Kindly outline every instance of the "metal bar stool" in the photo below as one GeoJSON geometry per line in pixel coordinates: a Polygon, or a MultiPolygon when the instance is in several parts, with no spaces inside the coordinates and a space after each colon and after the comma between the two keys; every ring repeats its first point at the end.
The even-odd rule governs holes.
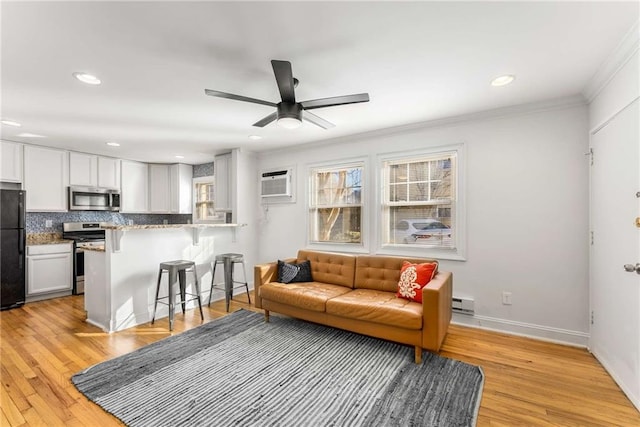
{"type": "Polygon", "coordinates": [[[230,301],[233,297],[233,289],[243,287],[239,286],[234,287],[234,284],[240,284],[245,287],[249,303],[251,305],[251,301],[248,286],[246,270],[243,255],[236,253],[224,253],[216,256],[213,263],[211,285],[208,305],[210,306],[213,289],[222,289],[225,291],[226,311],[229,312],[229,307],[230,301]],[[220,284],[214,284],[216,267],[218,263],[223,264],[224,270],[224,288],[220,288],[220,284]],[[242,264],[244,279],[242,282],[234,280],[234,266],[238,263],[242,264]]]}
{"type": "Polygon", "coordinates": [[[202,321],[204,319],[200,294],[201,294],[195,262],[186,260],[175,260],[161,263],[159,269],[153,315],[151,324],[154,324],[156,312],[158,302],[169,306],[169,328],[172,332],[174,322],[175,298],[176,293],[174,287],[179,278],[180,302],[183,314],[185,313],[186,303],[190,301],[197,300],[202,321]],[[190,293],[186,293],[186,271],[193,271],[196,294],[190,293]],[[165,270],[168,274],[168,296],[159,297],[159,293],[162,275],[165,270]],[[159,301],[166,298],[168,302],[159,301]],[[192,298],[185,299],[187,294],[192,298]]]}

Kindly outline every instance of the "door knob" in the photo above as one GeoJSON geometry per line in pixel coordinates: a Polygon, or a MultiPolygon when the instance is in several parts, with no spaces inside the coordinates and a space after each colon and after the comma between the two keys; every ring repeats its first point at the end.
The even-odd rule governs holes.
{"type": "Polygon", "coordinates": [[[638,274],[640,274],[640,263],[636,263],[635,265],[631,264],[625,264],[624,267],[625,271],[630,272],[634,272],[634,271],[638,274]]]}

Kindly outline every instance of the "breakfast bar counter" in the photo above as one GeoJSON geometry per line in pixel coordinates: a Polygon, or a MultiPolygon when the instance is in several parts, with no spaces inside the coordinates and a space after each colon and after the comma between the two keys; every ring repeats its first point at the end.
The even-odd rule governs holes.
{"type": "MultiPolygon", "coordinates": [[[[108,332],[113,332],[150,322],[153,311],[160,262],[176,260],[190,260],[196,263],[197,274],[201,285],[203,302],[208,298],[209,286],[211,279],[211,264],[216,254],[233,251],[243,252],[236,240],[236,233],[247,224],[169,224],[165,225],[106,225],[105,245],[103,251],[85,251],[85,309],[87,313],[87,322],[97,326],[108,332]]],[[[163,325],[162,318],[168,316],[168,308],[159,304],[156,319],[156,325],[163,325]]],[[[162,279],[160,295],[167,295],[167,279],[166,274],[162,279]]],[[[195,292],[193,280],[190,276],[187,286],[195,292]]],[[[191,302],[186,308],[192,308],[195,303],[191,302]]]]}

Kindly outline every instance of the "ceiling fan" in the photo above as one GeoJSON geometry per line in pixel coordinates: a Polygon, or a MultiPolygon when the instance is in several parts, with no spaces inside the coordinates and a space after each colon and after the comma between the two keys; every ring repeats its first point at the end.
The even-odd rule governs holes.
{"type": "Polygon", "coordinates": [[[289,129],[300,127],[303,119],[324,129],[333,128],[334,124],[308,111],[308,110],[333,106],[365,102],[369,101],[368,93],[331,97],[300,102],[296,102],[294,89],[300,81],[293,77],[290,61],[272,60],[271,62],[282,101],[278,103],[213,90],[205,89],[206,94],[212,96],[276,107],[277,111],[256,122],[252,126],[263,127],[276,120],[279,126],[289,129]]]}

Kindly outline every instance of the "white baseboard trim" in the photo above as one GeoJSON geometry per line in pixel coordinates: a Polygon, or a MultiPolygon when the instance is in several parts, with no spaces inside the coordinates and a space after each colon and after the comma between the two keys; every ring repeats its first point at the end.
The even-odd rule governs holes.
{"type": "Polygon", "coordinates": [[[587,348],[588,344],[589,334],[584,332],[575,331],[509,320],[478,315],[471,316],[457,313],[453,313],[452,324],[478,328],[519,336],[565,345],[583,348],[587,348]]]}
{"type": "Polygon", "coordinates": [[[597,348],[591,348],[589,349],[592,354],[604,368],[607,372],[610,375],[626,396],[636,408],[640,412],[640,396],[635,396],[632,392],[610,366],[608,362],[608,358],[605,351],[601,351],[597,348]]]}

